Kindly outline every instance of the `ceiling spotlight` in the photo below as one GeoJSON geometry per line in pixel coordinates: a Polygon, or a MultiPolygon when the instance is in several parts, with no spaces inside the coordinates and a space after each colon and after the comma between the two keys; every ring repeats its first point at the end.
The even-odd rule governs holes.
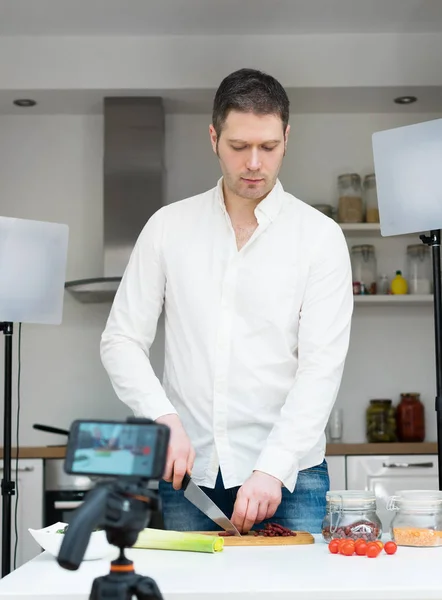
{"type": "Polygon", "coordinates": [[[405,105],[411,104],[416,102],[418,98],[414,96],[410,96],[406,95],[407,96],[401,96],[394,99],[394,102],[398,104],[405,105]]]}
{"type": "Polygon", "coordinates": [[[17,99],[13,101],[13,104],[20,107],[24,107],[26,108],[35,106],[38,103],[34,100],[30,99],[17,99]]]}

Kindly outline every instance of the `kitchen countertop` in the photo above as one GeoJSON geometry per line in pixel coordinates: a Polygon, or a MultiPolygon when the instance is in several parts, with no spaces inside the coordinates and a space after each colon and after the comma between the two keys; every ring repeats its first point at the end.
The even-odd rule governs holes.
{"type": "MultiPolygon", "coordinates": [[[[362,443],[331,443],[327,444],[326,456],[349,455],[381,455],[404,454],[437,454],[437,442],[424,442],[422,443],[380,443],[376,444],[362,443]]],[[[57,458],[65,458],[66,446],[42,446],[40,447],[20,447],[19,454],[19,458],[40,458],[44,459],[57,458]]],[[[3,448],[0,448],[0,458],[3,458],[3,448]]],[[[15,459],[16,452],[15,447],[12,451],[12,455],[15,459]]]]}
{"type": "MultiPolygon", "coordinates": [[[[212,554],[150,550],[128,550],[126,555],[134,561],[136,573],[154,578],[165,600],[253,600],[357,600],[440,600],[442,596],[442,548],[412,548],[400,547],[395,555],[389,556],[382,552],[376,559],[354,556],[331,555],[321,537],[316,535],[316,544],[301,546],[254,547],[225,547],[222,553],[212,554]]],[[[88,600],[94,578],[109,573],[109,560],[102,560],[83,562],[78,571],[68,571],[61,568],[53,557],[45,552],[0,581],[0,598],[19,600],[88,600]]]]}
{"type": "Polygon", "coordinates": [[[424,442],[420,443],[331,443],[327,444],[326,455],[330,456],[337,455],[380,455],[403,454],[437,454],[437,442],[424,442]]]}

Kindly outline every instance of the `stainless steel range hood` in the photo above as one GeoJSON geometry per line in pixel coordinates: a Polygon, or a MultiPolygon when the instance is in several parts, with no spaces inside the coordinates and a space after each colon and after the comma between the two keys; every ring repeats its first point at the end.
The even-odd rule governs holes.
{"type": "Polygon", "coordinates": [[[111,302],[115,294],[137,238],[148,219],[163,205],[164,195],[164,152],[165,122],[162,98],[130,97],[113,97],[104,99],[104,184],[103,188],[104,198],[103,232],[104,248],[104,273],[97,273],[97,277],[66,282],[65,287],[80,302],[111,302]]]}

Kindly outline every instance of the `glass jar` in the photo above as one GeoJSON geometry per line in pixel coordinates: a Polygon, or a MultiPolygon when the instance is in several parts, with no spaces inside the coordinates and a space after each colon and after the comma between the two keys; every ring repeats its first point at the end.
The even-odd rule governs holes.
{"type": "Polygon", "coordinates": [[[356,223],[363,222],[364,214],[361,180],[360,176],[354,173],[340,175],[338,178],[338,192],[339,196],[338,211],[338,221],[341,223],[356,223]]]}
{"type": "Polygon", "coordinates": [[[328,204],[314,204],[313,207],[330,218],[334,219],[333,218],[334,209],[332,205],[328,204]]]}
{"type": "Polygon", "coordinates": [[[430,250],[429,246],[423,244],[407,245],[407,262],[408,278],[409,294],[431,294],[432,290],[432,267],[431,263],[430,250]]]}
{"type": "Polygon", "coordinates": [[[400,442],[423,442],[425,438],[425,415],[424,406],[420,399],[420,393],[400,393],[401,400],[397,406],[396,415],[398,437],[400,442]]]}
{"type": "Polygon", "coordinates": [[[430,490],[411,490],[399,492],[388,501],[387,509],[397,511],[391,522],[390,529],[391,536],[397,545],[403,546],[426,547],[442,546],[442,492],[430,490]]]}
{"type": "Polygon", "coordinates": [[[322,535],[324,540],[328,542],[332,539],[337,539],[346,538],[355,540],[361,538],[367,541],[374,541],[380,538],[382,534],[382,527],[381,522],[376,512],[377,507],[375,494],[370,491],[361,491],[344,490],[340,491],[329,491],[326,495],[326,513],[322,525],[322,535]]]}
{"type": "Polygon", "coordinates": [[[376,180],[375,173],[367,175],[364,179],[364,188],[365,210],[366,222],[371,223],[379,223],[379,213],[376,180]]]}
{"type": "Polygon", "coordinates": [[[397,442],[395,411],[391,399],[372,399],[366,411],[366,435],[368,443],[397,442]]]}
{"type": "Polygon", "coordinates": [[[351,248],[351,257],[353,284],[353,292],[355,295],[366,294],[376,294],[377,266],[374,246],[365,244],[366,245],[356,245],[351,248]]]}
{"type": "Polygon", "coordinates": [[[378,280],[377,289],[377,294],[384,295],[388,295],[390,292],[390,281],[388,275],[385,274],[381,274],[378,280]]]}

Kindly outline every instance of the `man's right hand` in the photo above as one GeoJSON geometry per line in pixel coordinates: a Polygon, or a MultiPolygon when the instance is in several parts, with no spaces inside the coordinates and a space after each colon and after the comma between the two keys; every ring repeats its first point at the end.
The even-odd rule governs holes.
{"type": "Polygon", "coordinates": [[[177,414],[167,414],[156,419],[157,423],[165,425],[170,428],[170,437],[166,465],[163,477],[164,481],[172,482],[175,490],[181,489],[183,478],[186,472],[190,475],[192,471],[195,458],[195,452],[177,414]]]}

